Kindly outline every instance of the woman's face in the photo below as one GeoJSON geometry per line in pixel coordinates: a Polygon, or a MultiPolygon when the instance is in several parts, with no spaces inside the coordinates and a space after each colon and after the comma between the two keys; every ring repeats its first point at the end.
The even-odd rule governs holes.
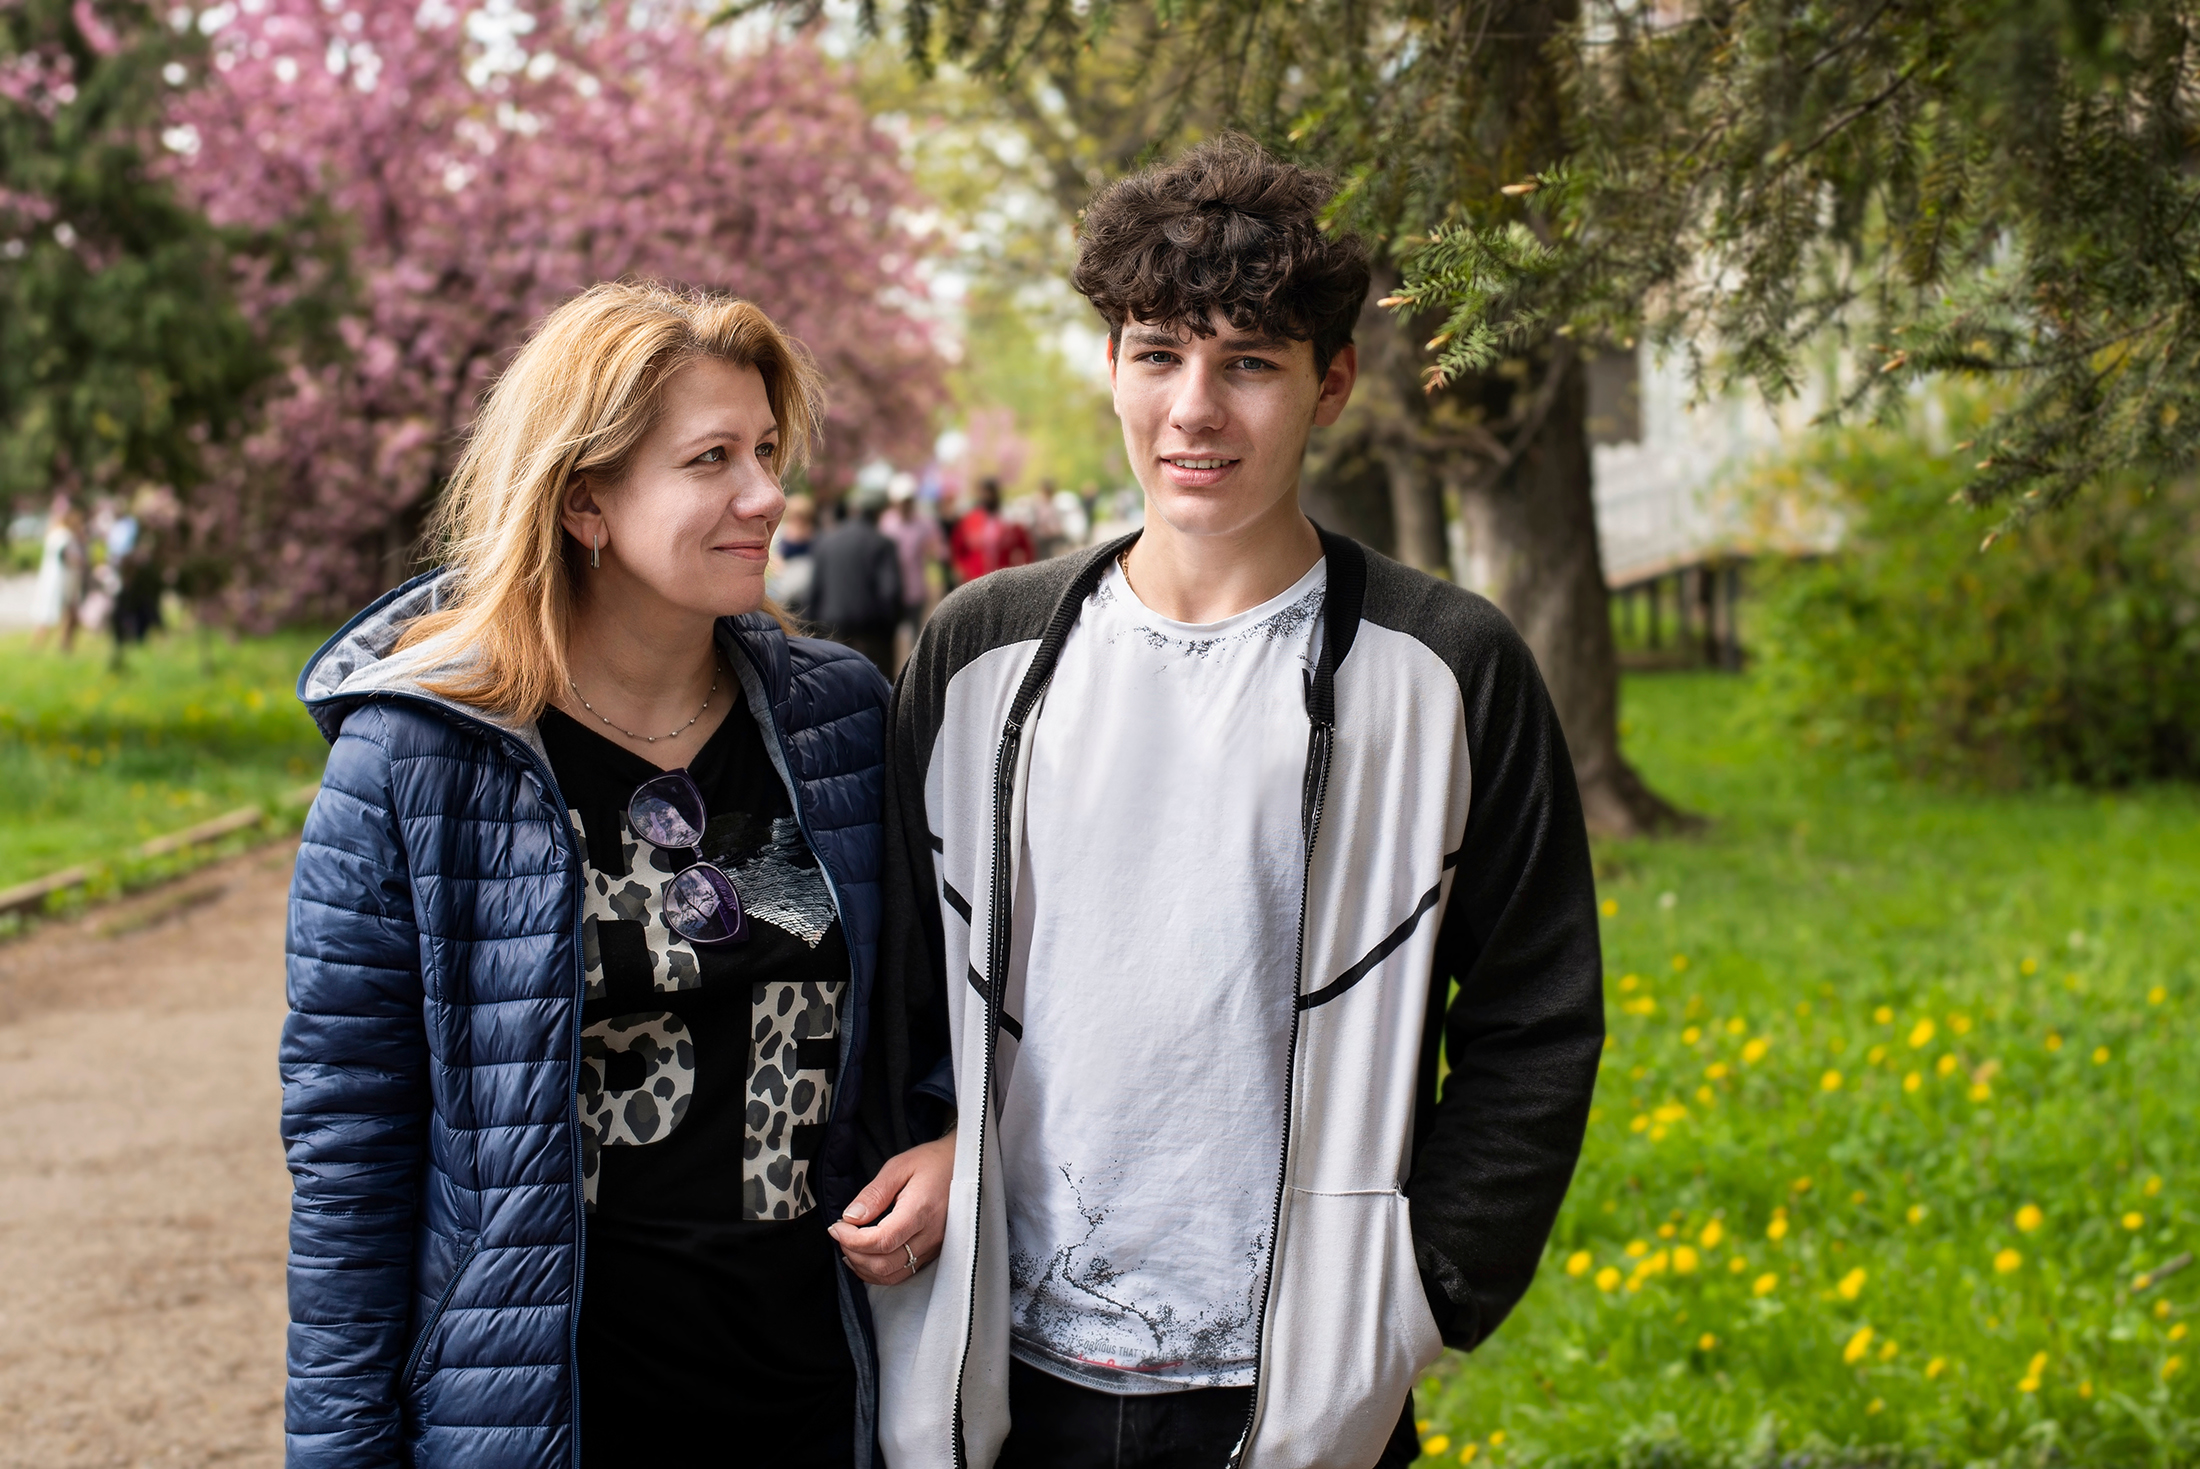
{"type": "Polygon", "coordinates": [[[585,548],[601,540],[600,567],[583,567],[583,604],[639,607],[653,601],[665,610],[714,617],[751,612],[761,604],[770,542],[786,504],[778,477],[779,433],[759,370],[704,358],[682,368],[668,380],[659,421],[638,446],[627,474],[617,485],[601,488],[578,483],[568,493],[563,524],[585,548]]]}

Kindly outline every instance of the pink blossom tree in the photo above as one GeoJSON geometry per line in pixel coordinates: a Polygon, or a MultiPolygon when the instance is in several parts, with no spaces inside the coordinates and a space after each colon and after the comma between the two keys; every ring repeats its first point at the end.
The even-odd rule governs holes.
{"type": "Polygon", "coordinates": [[[506,0],[463,14],[438,0],[241,0],[200,17],[213,37],[210,75],[179,98],[167,136],[177,182],[217,223],[268,226],[321,199],[345,236],[341,267],[254,275],[241,286],[248,308],[270,322],[338,292],[340,351],[295,354],[284,391],[196,499],[199,542],[230,547],[237,572],[225,591],[231,615],[249,624],[343,612],[403,574],[478,395],[534,319],[563,296],[603,278],[646,277],[733,291],[758,303],[811,348],[831,382],[832,405],[815,479],[831,488],[870,455],[919,453],[939,394],[941,364],[926,322],[918,265],[929,244],[910,221],[921,205],[892,140],[869,123],[846,70],[800,39],[738,53],[685,18],[616,6],[580,18],[560,4],[531,13],[506,0]]]}

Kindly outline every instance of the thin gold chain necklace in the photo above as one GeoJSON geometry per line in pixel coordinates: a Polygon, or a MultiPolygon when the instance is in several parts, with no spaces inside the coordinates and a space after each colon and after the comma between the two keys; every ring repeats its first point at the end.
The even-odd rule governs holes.
{"type": "Polygon", "coordinates": [[[672,740],[683,734],[707,712],[718,687],[718,667],[714,659],[713,682],[701,708],[687,722],[663,736],[644,735],[623,728],[595,709],[580,692],[569,675],[568,686],[587,712],[595,715],[602,723],[630,739],[655,744],[659,739],[672,740]]]}

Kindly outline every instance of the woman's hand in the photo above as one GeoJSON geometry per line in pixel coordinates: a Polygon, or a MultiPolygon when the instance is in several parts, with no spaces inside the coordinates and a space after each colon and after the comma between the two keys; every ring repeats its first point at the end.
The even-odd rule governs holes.
{"type": "Polygon", "coordinates": [[[853,1272],[868,1283],[882,1285],[902,1284],[940,1255],[956,1144],[953,1131],[935,1141],[917,1146],[890,1159],[828,1230],[853,1272]]]}

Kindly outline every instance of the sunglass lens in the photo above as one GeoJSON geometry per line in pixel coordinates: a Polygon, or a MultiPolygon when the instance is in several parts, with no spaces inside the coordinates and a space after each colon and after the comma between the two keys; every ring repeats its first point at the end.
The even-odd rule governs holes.
{"type": "Polygon", "coordinates": [[[716,943],[740,941],[747,937],[746,917],[737,890],[720,870],[705,863],[681,871],[667,888],[664,900],[664,920],[677,933],[693,942],[716,943]]]}
{"type": "Polygon", "coordinates": [[[651,780],[637,789],[629,805],[629,822],[637,836],[653,845],[661,847],[694,847],[700,844],[706,820],[692,782],[680,775],[668,775],[651,780]]]}

